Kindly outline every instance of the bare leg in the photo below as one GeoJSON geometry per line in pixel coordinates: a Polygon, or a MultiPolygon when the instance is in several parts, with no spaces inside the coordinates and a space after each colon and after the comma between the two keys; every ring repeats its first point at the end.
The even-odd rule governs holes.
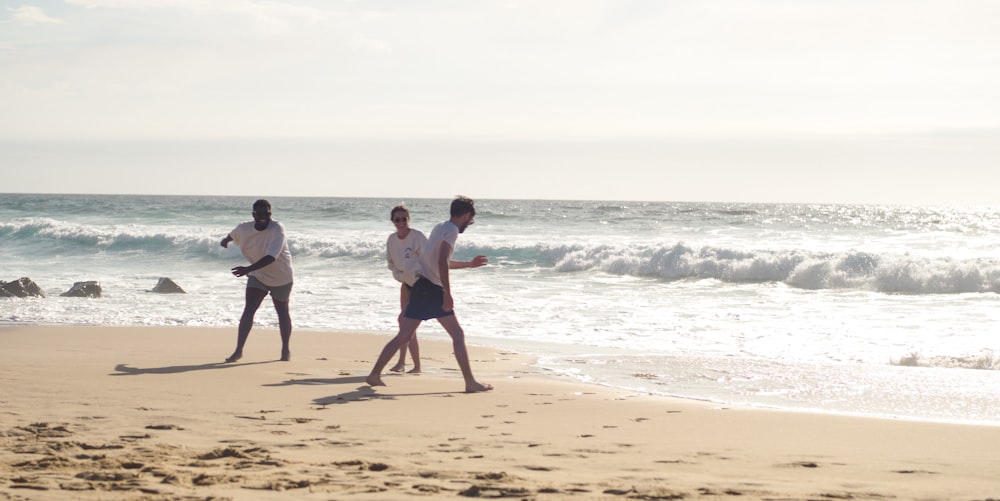
{"type": "Polygon", "coordinates": [[[238,336],[235,350],[231,356],[224,361],[230,363],[235,362],[242,358],[243,350],[245,343],[252,328],[255,314],[263,300],[267,295],[267,291],[250,287],[246,287],[246,294],[245,307],[241,317],[238,329],[238,336]]]}
{"type": "Polygon", "coordinates": [[[292,324],[289,309],[289,301],[277,301],[272,297],[273,304],[277,313],[279,324],[279,330],[282,342],[281,356],[280,361],[290,361],[290,351],[289,346],[292,329],[292,324]]]}
{"type": "MultiPolygon", "coordinates": [[[[402,328],[402,323],[408,302],[409,302],[409,290],[406,284],[402,283],[400,287],[400,301],[401,311],[397,318],[397,322],[402,328]]],[[[408,345],[404,343],[399,346],[399,361],[389,370],[393,372],[402,372],[405,368],[405,362],[408,345]]]]}
{"type": "Polygon", "coordinates": [[[421,366],[419,352],[419,344],[417,338],[416,332],[415,330],[408,344],[410,353],[414,364],[414,368],[407,372],[413,374],[417,374],[421,372],[421,366]]]}
{"type": "Polygon", "coordinates": [[[404,318],[401,322],[400,331],[396,336],[385,345],[377,361],[365,382],[371,386],[386,386],[381,379],[381,372],[397,351],[401,345],[409,341],[410,337],[414,334],[421,321],[416,319],[404,318]]]}
{"type": "Polygon", "coordinates": [[[393,372],[402,372],[405,368],[405,362],[406,356],[408,349],[408,344],[404,343],[405,344],[401,344],[399,351],[399,358],[396,364],[392,366],[389,370],[393,372]]]}
{"type": "Polygon", "coordinates": [[[453,348],[455,356],[465,380],[466,392],[469,393],[487,391],[494,389],[492,385],[478,383],[473,376],[464,337],[464,332],[459,323],[455,315],[451,315],[444,317],[438,318],[439,323],[444,327],[453,340],[453,348]]]}
{"type": "MultiPolygon", "coordinates": [[[[405,368],[405,361],[408,348],[408,343],[402,343],[399,348],[399,358],[397,363],[392,367],[389,370],[393,372],[402,372],[405,368]]],[[[398,318],[398,323],[402,326],[403,313],[401,312],[398,318]]]]}

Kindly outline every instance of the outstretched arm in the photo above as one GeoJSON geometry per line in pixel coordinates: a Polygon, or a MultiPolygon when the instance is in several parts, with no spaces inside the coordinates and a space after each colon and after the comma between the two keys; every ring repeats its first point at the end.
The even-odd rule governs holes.
{"type": "Polygon", "coordinates": [[[449,268],[453,269],[466,268],[475,268],[483,266],[488,264],[488,258],[482,255],[478,255],[469,261],[454,261],[456,260],[449,261],[449,268]]]}

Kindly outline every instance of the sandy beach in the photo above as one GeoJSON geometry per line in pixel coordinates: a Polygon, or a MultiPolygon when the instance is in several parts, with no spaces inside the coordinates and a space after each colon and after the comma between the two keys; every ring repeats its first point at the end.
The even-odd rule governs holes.
{"type": "Polygon", "coordinates": [[[957,425],[735,408],[628,392],[564,380],[534,368],[530,357],[472,345],[470,351],[476,378],[497,387],[489,393],[466,394],[448,342],[423,340],[424,374],[385,374],[386,387],[369,388],[363,380],[389,335],[295,331],[290,362],[278,362],[278,333],[257,328],[251,335],[244,358],[236,364],[220,363],[231,351],[236,329],[55,327],[15,327],[0,328],[0,499],[252,499],[379,499],[475,497],[529,499],[945,499],[982,500],[1000,497],[1000,427],[957,425]]]}

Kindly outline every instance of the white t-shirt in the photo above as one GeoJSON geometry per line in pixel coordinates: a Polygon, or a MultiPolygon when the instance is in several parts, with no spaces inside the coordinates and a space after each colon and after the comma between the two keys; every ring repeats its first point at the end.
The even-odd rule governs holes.
{"type": "Polygon", "coordinates": [[[411,286],[416,282],[419,268],[419,257],[427,240],[423,233],[411,228],[405,239],[400,239],[397,233],[390,234],[387,240],[386,247],[387,265],[396,280],[411,286]]]}
{"type": "Polygon", "coordinates": [[[269,287],[279,287],[293,282],[293,268],[283,226],[279,222],[272,220],[263,231],[256,230],[254,221],[250,221],[239,224],[229,235],[240,248],[241,252],[252,264],[267,256],[275,257],[275,262],[248,274],[269,287]]]}
{"type": "Polygon", "coordinates": [[[419,258],[420,264],[419,274],[437,285],[442,286],[438,265],[440,250],[442,242],[447,242],[450,247],[450,252],[446,259],[450,261],[459,234],[459,230],[457,226],[449,220],[436,225],[432,231],[419,258]]]}

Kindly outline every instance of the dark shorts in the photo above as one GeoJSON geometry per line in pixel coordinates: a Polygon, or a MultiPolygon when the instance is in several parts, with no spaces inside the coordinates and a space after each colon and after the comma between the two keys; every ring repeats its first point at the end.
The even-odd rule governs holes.
{"type": "Polygon", "coordinates": [[[284,302],[288,302],[290,298],[290,294],[292,289],[292,283],[274,287],[266,285],[254,277],[250,275],[248,278],[247,287],[263,290],[270,293],[273,300],[284,302]]]}
{"type": "Polygon", "coordinates": [[[410,295],[409,302],[404,313],[404,317],[421,320],[426,320],[434,318],[439,318],[454,315],[454,310],[447,312],[443,311],[442,307],[444,296],[444,292],[443,288],[424,278],[420,278],[413,286],[410,295]]]}

